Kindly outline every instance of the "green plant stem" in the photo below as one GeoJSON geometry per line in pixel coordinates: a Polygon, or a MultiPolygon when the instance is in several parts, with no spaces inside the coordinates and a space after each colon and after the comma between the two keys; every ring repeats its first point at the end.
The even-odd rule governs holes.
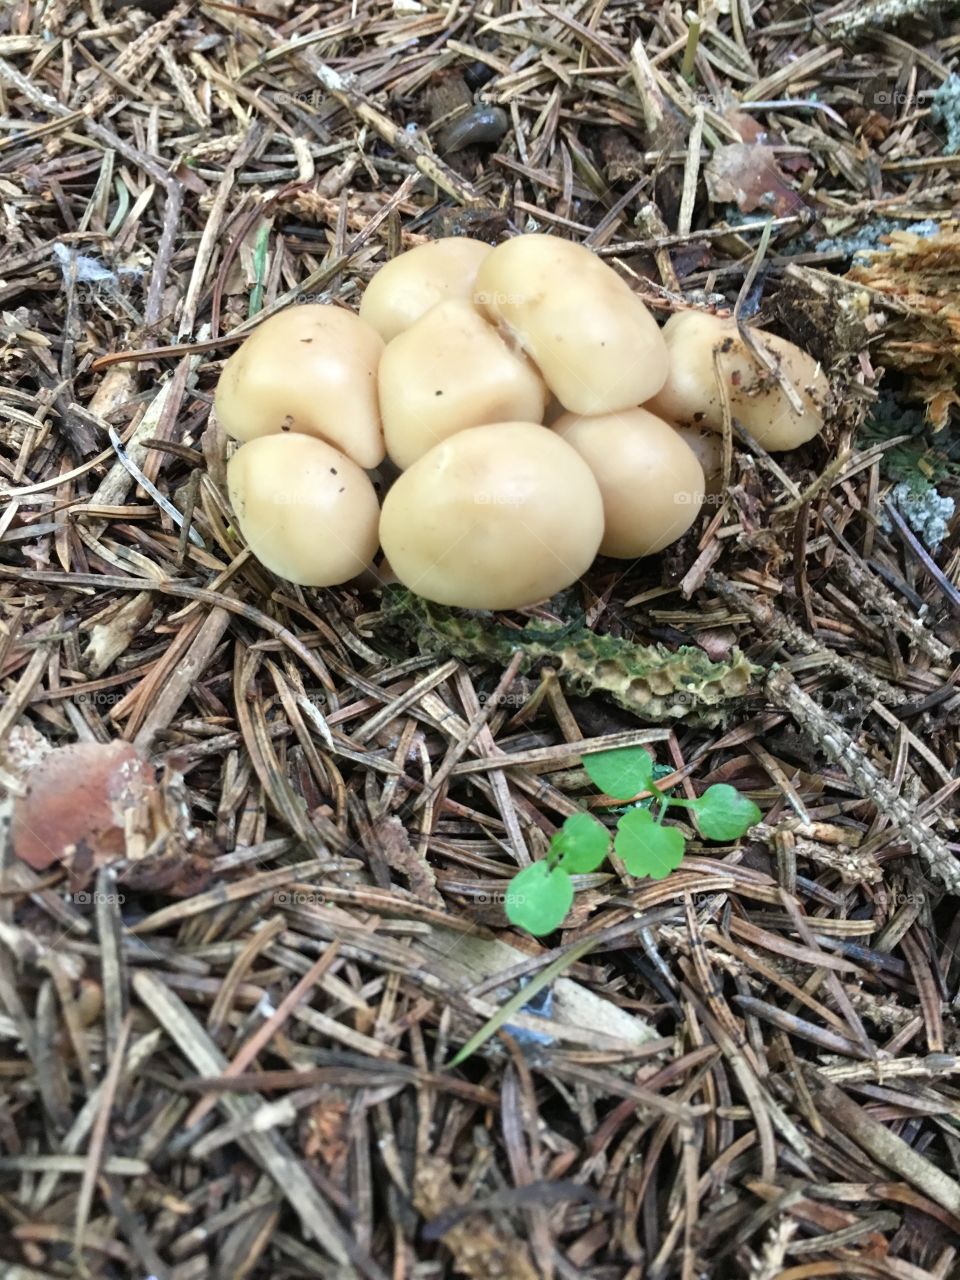
{"type": "Polygon", "coordinates": [[[248,308],[248,318],[252,318],[262,309],[265,283],[267,254],[270,232],[270,225],[268,221],[259,229],[254,250],[254,262],[256,279],[255,284],[250,296],[248,308]]]}
{"type": "Polygon", "coordinates": [[[684,80],[689,83],[693,83],[697,49],[699,41],[701,25],[699,17],[691,14],[688,18],[688,34],[681,67],[681,74],[684,80]]]}

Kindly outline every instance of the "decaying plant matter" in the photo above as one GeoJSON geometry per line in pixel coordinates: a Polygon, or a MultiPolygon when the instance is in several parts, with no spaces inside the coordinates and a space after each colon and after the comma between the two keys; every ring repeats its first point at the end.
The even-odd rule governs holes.
{"type": "Polygon", "coordinates": [[[925,402],[931,419],[937,428],[945,428],[960,399],[957,388],[960,381],[960,234],[955,223],[946,223],[937,236],[922,236],[904,231],[891,233],[883,250],[871,255],[869,261],[852,266],[848,277],[852,282],[869,287],[879,308],[889,307],[889,316],[880,347],[883,359],[909,375],[917,396],[925,402]]]}
{"type": "Polygon", "coordinates": [[[596,634],[580,621],[529,622],[521,629],[500,625],[493,620],[443,608],[400,588],[391,588],[385,608],[369,625],[400,633],[425,653],[446,654],[468,661],[480,658],[505,666],[517,658],[516,667],[521,673],[545,664],[554,669],[571,692],[584,695],[603,694],[645,722],[655,724],[688,717],[709,724],[722,723],[729,710],[747,695],[758,669],[736,648],[721,660],[711,660],[702,648],[687,645],[673,650],[665,645],[642,645],[618,636],[596,634]]]}

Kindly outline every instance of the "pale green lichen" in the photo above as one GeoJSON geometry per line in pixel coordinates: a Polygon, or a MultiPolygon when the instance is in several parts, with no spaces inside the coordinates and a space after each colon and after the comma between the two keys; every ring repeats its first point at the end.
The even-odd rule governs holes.
{"type": "MultiPolygon", "coordinates": [[[[900,443],[884,449],[880,462],[881,476],[894,483],[889,497],[912,529],[931,550],[936,550],[946,537],[949,523],[955,512],[955,500],[938,492],[937,484],[955,484],[960,478],[960,441],[950,432],[935,432],[926,421],[922,412],[902,402],[891,393],[881,392],[860,432],[858,443],[862,449],[897,438],[900,443]]],[[[889,531],[891,524],[888,516],[882,515],[881,526],[889,531]]]]}
{"type": "Polygon", "coordinates": [[[872,2],[858,4],[849,10],[828,19],[830,34],[835,38],[847,39],[873,28],[893,27],[905,19],[920,19],[941,14],[945,8],[955,7],[956,0],[872,0],[872,2]]]}
{"type": "MultiPolygon", "coordinates": [[[[940,494],[938,490],[928,482],[912,483],[904,481],[894,486],[890,497],[909,525],[928,548],[935,552],[947,536],[949,525],[956,510],[954,499],[940,494]]],[[[889,531],[890,525],[889,518],[884,515],[881,519],[881,525],[889,531]]]]}
{"type": "Polygon", "coordinates": [[[946,156],[960,153],[960,76],[952,72],[938,88],[932,98],[930,113],[933,120],[946,126],[947,136],[943,151],[946,156]]]}
{"type": "Polygon", "coordinates": [[[728,660],[715,662],[696,646],[686,646],[674,651],[663,645],[639,645],[620,637],[596,635],[579,621],[561,624],[529,623],[520,630],[494,623],[490,618],[460,613],[430,603],[407,591],[390,591],[380,618],[385,625],[412,640],[423,651],[472,661],[483,659],[505,666],[520,652],[522,672],[542,663],[552,666],[570,692],[582,695],[601,693],[649,724],[688,717],[711,725],[722,724],[730,707],[749,693],[753,676],[759,671],[738,649],[733,649],[728,660]]]}
{"type": "Polygon", "coordinates": [[[930,238],[940,232],[940,223],[933,218],[907,224],[886,218],[873,218],[868,224],[857,228],[846,235],[825,238],[816,242],[814,246],[817,253],[841,252],[850,257],[856,264],[868,261],[872,253],[888,251],[890,246],[882,242],[882,238],[898,232],[904,232],[930,238]]]}

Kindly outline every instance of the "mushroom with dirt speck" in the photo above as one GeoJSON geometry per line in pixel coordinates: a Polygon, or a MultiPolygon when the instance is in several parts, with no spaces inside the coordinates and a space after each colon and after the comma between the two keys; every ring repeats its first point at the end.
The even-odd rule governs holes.
{"type": "Polygon", "coordinates": [[[718,432],[723,431],[723,399],[717,373],[722,377],[731,415],[739,420],[762,447],[771,452],[791,450],[816,436],[822,430],[830,385],[817,360],[791,342],[762,330],[752,329],[755,338],[771,353],[781,373],[798,393],[804,409],[797,414],[775,375],[760,364],[741,338],[735,320],[704,312],[686,311],[672,315],[662,330],[669,354],[669,372],[663,387],[644,404],[647,409],[681,426],[697,426],[718,432]]]}
{"type": "Polygon", "coordinates": [[[453,236],[440,238],[397,255],[376,272],[365,289],[359,309],[360,317],[377,331],[387,343],[413,324],[438,303],[458,299],[468,301],[472,295],[476,274],[482,262],[493,251],[489,245],[468,237],[453,236]]]}
{"type": "Polygon", "coordinates": [[[239,528],[259,561],[278,576],[300,585],[331,586],[348,581],[368,568],[377,550],[379,507],[375,490],[366,473],[349,458],[325,442],[307,435],[262,436],[243,445],[227,463],[228,490],[239,528]]]}
{"type": "Polygon", "coordinates": [[[547,394],[542,378],[522,354],[514,353],[499,334],[466,302],[458,300],[438,304],[388,344],[379,368],[380,403],[388,456],[401,468],[407,468],[437,443],[464,429],[500,421],[541,421],[547,394]]]}
{"type": "Polygon", "coordinates": [[[242,442],[287,432],[303,434],[324,440],[365,468],[377,467],[385,455],[377,398],[376,375],[384,344],[377,332],[351,312],[331,305],[306,304],[282,310],[259,325],[226,362],[215,392],[216,415],[228,434],[242,442]]]}
{"type": "Polygon", "coordinates": [[[578,414],[598,414],[631,408],[657,393],[667,376],[667,352],[661,332],[646,306],[614,269],[585,247],[552,235],[530,234],[513,237],[495,248],[478,269],[473,300],[479,310],[522,348],[538,368],[550,390],[567,409],[578,414]]]}
{"type": "Polygon", "coordinates": [[[458,433],[431,449],[398,478],[384,501],[380,526],[381,543],[393,571],[404,585],[430,601],[464,608],[508,609],[528,607],[575,583],[595,557],[603,535],[603,505],[597,483],[585,461],[556,434],[535,423],[484,424],[458,433]]]}
{"type": "Polygon", "coordinates": [[[559,418],[551,429],[580,454],[595,476],[603,499],[605,528],[600,553],[617,558],[635,558],[653,554],[679,539],[693,524],[704,498],[704,472],[695,454],[670,425],[643,409],[636,408],[618,413],[588,417],[566,414],[559,418]]]}

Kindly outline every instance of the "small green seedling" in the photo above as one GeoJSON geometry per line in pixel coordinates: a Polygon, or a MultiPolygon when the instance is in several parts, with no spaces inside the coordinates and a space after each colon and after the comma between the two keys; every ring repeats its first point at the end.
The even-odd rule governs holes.
{"type": "MultiPolygon", "coordinates": [[[[728,784],[714,784],[695,800],[676,798],[661,791],[654,781],[655,762],[643,747],[630,747],[589,755],[582,760],[590,779],[608,796],[625,801],[647,791],[660,806],[657,816],[647,807],[633,807],[620,817],[613,845],[630,875],[661,880],[680,865],[686,843],[679,828],[663,826],[663,818],[670,805],[690,809],[704,838],[721,841],[737,840],[762,817],[757,805],[728,784]]],[[[568,817],[559,831],[553,836],[546,858],[527,866],[513,877],[507,891],[505,907],[509,921],[536,936],[546,935],[561,924],[574,901],[571,874],[586,874],[597,870],[604,863],[610,848],[610,834],[599,821],[584,811],[568,817]]]]}

